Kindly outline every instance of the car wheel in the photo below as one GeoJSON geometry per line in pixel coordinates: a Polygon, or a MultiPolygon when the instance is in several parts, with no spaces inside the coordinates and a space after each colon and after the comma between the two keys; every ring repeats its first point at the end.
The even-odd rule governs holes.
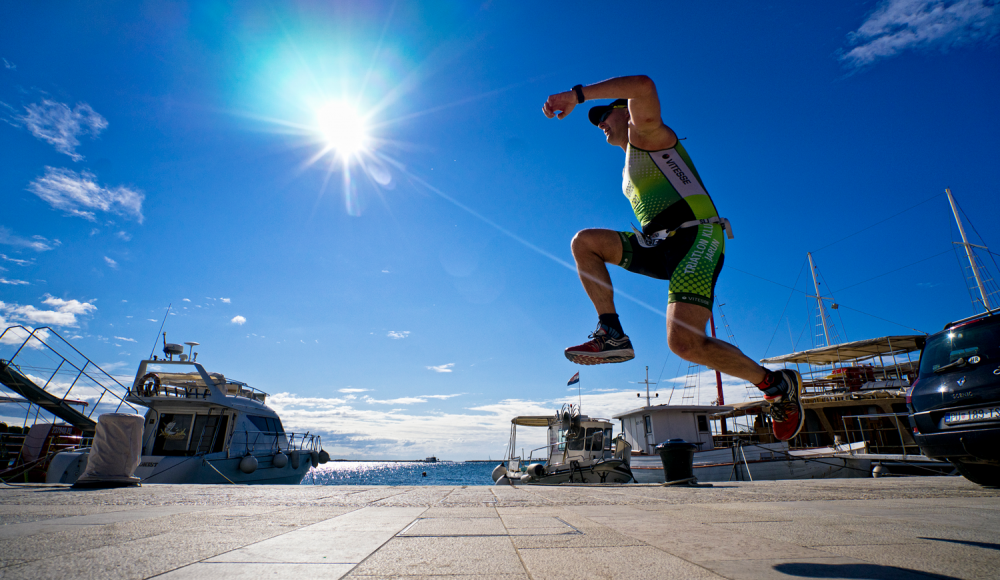
{"type": "Polygon", "coordinates": [[[956,468],[966,479],[983,486],[996,487],[1000,486],[1000,465],[966,463],[954,460],[953,464],[956,468]]]}

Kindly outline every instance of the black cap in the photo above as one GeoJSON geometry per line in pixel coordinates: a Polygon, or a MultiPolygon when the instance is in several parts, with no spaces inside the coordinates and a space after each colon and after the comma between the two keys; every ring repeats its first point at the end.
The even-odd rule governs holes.
{"type": "Polygon", "coordinates": [[[601,118],[607,111],[618,108],[626,108],[628,105],[628,99],[618,99],[607,105],[600,105],[591,108],[589,112],[589,120],[593,125],[598,126],[601,118]]]}

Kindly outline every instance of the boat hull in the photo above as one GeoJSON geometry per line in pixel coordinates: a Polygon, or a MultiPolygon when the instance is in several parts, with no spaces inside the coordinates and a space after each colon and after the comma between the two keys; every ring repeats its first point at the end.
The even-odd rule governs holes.
{"type": "MultiPolygon", "coordinates": [[[[143,456],[135,473],[142,483],[171,484],[225,484],[260,485],[299,485],[312,466],[309,456],[305,453],[298,468],[293,468],[290,462],[281,468],[273,467],[271,456],[257,456],[258,466],[251,474],[244,473],[239,467],[242,457],[225,457],[225,453],[189,457],[179,456],[143,456]]],[[[86,467],[88,451],[71,451],[57,454],[53,459],[45,478],[48,483],[74,483],[86,467]]]]}
{"type": "Polygon", "coordinates": [[[611,483],[622,484],[632,482],[634,478],[633,473],[623,461],[617,460],[610,460],[574,469],[557,467],[551,471],[547,469],[545,474],[539,477],[524,477],[528,474],[516,474],[519,476],[511,478],[509,474],[505,474],[495,482],[509,483],[514,485],[523,484],[531,485],[535,484],[548,485],[568,483],[588,484],[611,483]]]}
{"type": "MultiPolygon", "coordinates": [[[[871,477],[871,460],[861,456],[834,456],[835,450],[830,448],[830,453],[789,451],[785,443],[748,446],[740,449],[718,449],[694,454],[693,474],[699,482],[707,482],[847,478],[871,477]]],[[[657,456],[644,455],[631,457],[631,469],[638,483],[662,483],[666,481],[661,459],[657,456]]]]}

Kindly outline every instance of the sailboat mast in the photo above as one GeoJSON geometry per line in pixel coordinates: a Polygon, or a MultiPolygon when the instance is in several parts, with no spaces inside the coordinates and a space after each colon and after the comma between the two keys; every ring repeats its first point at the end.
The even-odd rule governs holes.
{"type": "Polygon", "coordinates": [[[824,307],[818,285],[815,268],[810,251],[807,256],[810,266],[819,312],[820,319],[823,327],[826,346],[830,345],[829,331],[825,314],[824,307]]]}
{"type": "Polygon", "coordinates": [[[987,312],[991,310],[991,306],[984,288],[981,276],[971,249],[972,245],[968,242],[964,227],[958,213],[956,204],[949,188],[945,190],[962,239],[962,244],[965,249],[981,298],[983,304],[987,312]]]}

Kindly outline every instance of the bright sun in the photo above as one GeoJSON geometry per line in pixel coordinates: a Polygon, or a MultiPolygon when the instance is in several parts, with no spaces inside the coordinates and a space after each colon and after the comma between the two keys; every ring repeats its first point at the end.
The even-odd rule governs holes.
{"type": "Polygon", "coordinates": [[[328,146],[333,149],[341,156],[345,158],[356,156],[361,152],[366,149],[369,141],[368,130],[364,117],[352,106],[342,101],[332,101],[320,108],[316,113],[318,128],[328,146]]]}

